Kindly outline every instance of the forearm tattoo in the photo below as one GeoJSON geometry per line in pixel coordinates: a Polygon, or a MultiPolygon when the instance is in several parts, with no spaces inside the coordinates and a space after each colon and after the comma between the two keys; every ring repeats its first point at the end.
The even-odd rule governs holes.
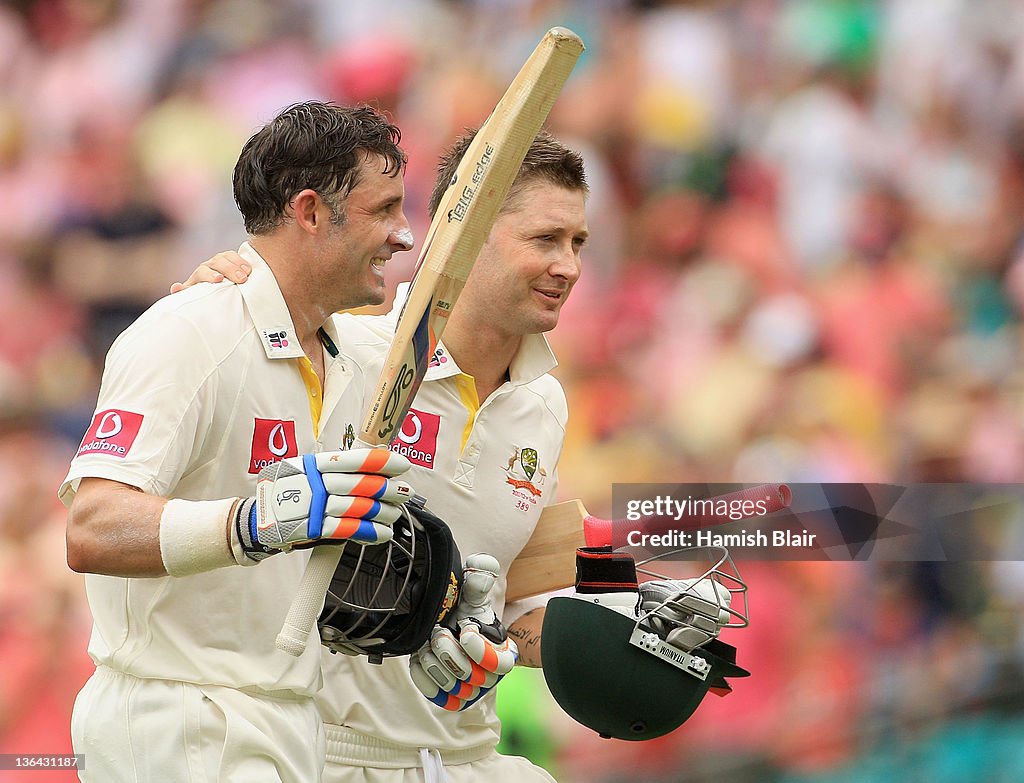
{"type": "Polygon", "coordinates": [[[541,667],[541,631],[539,624],[543,617],[543,608],[538,608],[530,611],[515,621],[508,631],[509,636],[514,639],[519,649],[519,657],[518,664],[530,667],[541,667]]]}

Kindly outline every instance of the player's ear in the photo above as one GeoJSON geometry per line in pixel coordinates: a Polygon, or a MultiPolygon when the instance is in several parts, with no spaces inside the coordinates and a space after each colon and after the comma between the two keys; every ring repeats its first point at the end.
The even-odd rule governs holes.
{"type": "Polygon", "coordinates": [[[291,206],[296,224],[305,231],[309,233],[315,233],[329,220],[330,210],[315,190],[307,188],[296,194],[292,201],[291,206]]]}

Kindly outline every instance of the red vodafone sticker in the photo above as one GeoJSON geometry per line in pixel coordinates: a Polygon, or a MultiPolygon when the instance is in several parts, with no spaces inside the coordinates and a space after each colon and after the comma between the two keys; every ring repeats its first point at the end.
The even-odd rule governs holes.
{"type": "Polygon", "coordinates": [[[411,408],[404,421],[400,432],[389,448],[403,455],[413,464],[433,469],[437,445],[437,441],[441,416],[411,408]]]}
{"type": "Polygon", "coordinates": [[[78,456],[89,454],[103,454],[114,457],[125,458],[140,430],[143,420],[143,415],[116,409],[110,409],[96,413],[77,453],[78,456]]]}
{"type": "Polygon", "coordinates": [[[298,450],[295,432],[295,422],[290,420],[263,419],[258,418],[254,420],[254,432],[248,474],[258,474],[263,468],[287,458],[298,456],[298,450]]]}

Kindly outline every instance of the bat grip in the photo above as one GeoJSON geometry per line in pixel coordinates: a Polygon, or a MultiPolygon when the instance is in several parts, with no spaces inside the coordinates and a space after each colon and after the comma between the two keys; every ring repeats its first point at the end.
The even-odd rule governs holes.
{"type": "Polygon", "coordinates": [[[325,597],[342,555],[343,545],[322,545],[314,548],[309,559],[296,595],[290,607],[284,624],[276,640],[276,648],[296,657],[300,656],[305,650],[315,623],[323,607],[325,597]]]}
{"type": "Polygon", "coordinates": [[[584,531],[584,539],[588,547],[612,546],[612,521],[591,516],[586,516],[583,521],[584,531]]]}
{"type": "MultiPolygon", "coordinates": [[[[275,643],[278,649],[298,658],[305,651],[312,631],[321,611],[334,574],[338,566],[344,549],[344,545],[322,545],[313,548],[297,591],[275,643]]],[[[354,444],[354,448],[375,448],[380,444],[375,444],[359,439],[354,444]]]]}

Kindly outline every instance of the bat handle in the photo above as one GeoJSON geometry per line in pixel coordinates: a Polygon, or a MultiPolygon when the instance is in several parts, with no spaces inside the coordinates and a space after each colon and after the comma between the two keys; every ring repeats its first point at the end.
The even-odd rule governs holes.
{"type": "Polygon", "coordinates": [[[612,521],[588,515],[583,521],[584,535],[584,539],[588,547],[612,546],[612,521]]]}
{"type": "MultiPolygon", "coordinates": [[[[275,643],[278,649],[298,658],[304,652],[308,644],[309,637],[322,610],[326,596],[344,550],[344,545],[322,545],[313,548],[297,591],[275,643]]],[[[376,448],[379,444],[369,443],[360,438],[354,444],[354,448],[376,448]]]]}
{"type": "Polygon", "coordinates": [[[276,640],[276,648],[296,657],[300,656],[305,650],[315,623],[322,609],[331,581],[339,563],[345,545],[322,545],[314,548],[309,559],[296,595],[290,607],[284,624],[276,640]]]}

